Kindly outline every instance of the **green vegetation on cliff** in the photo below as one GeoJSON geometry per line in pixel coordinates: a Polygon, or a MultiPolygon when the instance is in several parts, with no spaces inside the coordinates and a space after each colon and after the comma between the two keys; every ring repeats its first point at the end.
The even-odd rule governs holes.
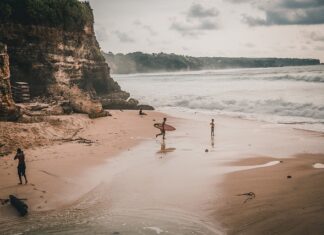
{"type": "Polygon", "coordinates": [[[93,22],[93,15],[89,3],[85,2],[80,2],[77,0],[0,0],[0,23],[14,23],[30,25],[37,25],[60,28],[69,31],[82,31],[85,25],[93,22]]]}
{"type": "Polygon", "coordinates": [[[292,66],[309,65],[313,65],[320,64],[320,61],[316,59],[306,59],[284,58],[241,58],[219,57],[195,57],[172,54],[161,53],[155,54],[149,54],[138,52],[123,54],[120,53],[116,54],[111,53],[103,53],[103,54],[111,68],[113,73],[118,73],[122,74],[129,73],[142,73],[149,72],[170,71],[193,70],[211,69],[234,68],[247,68],[270,67],[292,66]]]}

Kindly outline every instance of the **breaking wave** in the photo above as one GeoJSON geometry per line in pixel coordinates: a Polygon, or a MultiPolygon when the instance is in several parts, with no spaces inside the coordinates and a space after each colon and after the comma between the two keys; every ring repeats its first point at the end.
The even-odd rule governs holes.
{"type": "Polygon", "coordinates": [[[117,77],[118,81],[124,89],[130,92],[134,98],[151,105],[158,109],[163,108],[180,109],[186,112],[202,112],[210,114],[223,114],[233,116],[272,122],[282,124],[290,124],[307,125],[306,130],[311,124],[313,129],[318,130],[324,130],[324,65],[318,66],[270,68],[248,69],[236,69],[205,71],[150,74],[140,75],[140,74],[117,77]]]}
{"type": "Polygon", "coordinates": [[[308,67],[298,67],[292,68],[288,67],[282,68],[269,68],[247,69],[234,69],[214,70],[192,71],[172,72],[139,74],[119,75],[116,76],[125,78],[132,77],[138,79],[150,77],[150,78],[154,77],[154,79],[159,80],[174,80],[181,79],[185,80],[199,77],[198,78],[202,80],[209,79],[214,79],[220,81],[229,80],[257,80],[280,81],[280,80],[287,81],[298,81],[305,82],[324,83],[324,66],[320,65],[318,66],[314,66],[310,72],[308,67]]]}
{"type": "Polygon", "coordinates": [[[318,106],[311,103],[300,103],[288,102],[281,99],[258,100],[254,101],[248,100],[235,100],[231,99],[227,100],[212,101],[207,97],[197,97],[197,99],[186,99],[178,100],[173,103],[169,103],[164,106],[173,107],[179,107],[193,109],[198,109],[214,111],[223,111],[232,112],[260,114],[267,114],[283,116],[305,117],[309,118],[320,119],[324,119],[324,106],[318,106]]]}
{"type": "Polygon", "coordinates": [[[314,76],[304,75],[300,75],[302,76],[296,75],[288,75],[280,76],[276,77],[276,76],[268,78],[268,80],[287,80],[296,81],[311,82],[324,83],[324,73],[323,76],[319,76],[313,75],[314,76]]]}

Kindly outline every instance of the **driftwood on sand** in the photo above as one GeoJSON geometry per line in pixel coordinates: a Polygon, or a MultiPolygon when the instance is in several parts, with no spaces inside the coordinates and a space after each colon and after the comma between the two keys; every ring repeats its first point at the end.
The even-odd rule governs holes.
{"type": "Polygon", "coordinates": [[[94,143],[94,141],[80,137],[76,138],[68,138],[56,139],[56,141],[70,142],[74,142],[81,143],[90,144],[94,143]]]}
{"type": "Polygon", "coordinates": [[[9,195],[9,198],[7,199],[0,199],[1,204],[4,205],[10,202],[11,205],[18,211],[21,216],[25,216],[28,212],[28,206],[24,201],[28,199],[22,198],[17,198],[17,197],[13,195],[9,195]]]}
{"type": "Polygon", "coordinates": [[[235,196],[247,196],[247,197],[244,201],[243,203],[245,203],[250,200],[254,199],[256,196],[254,192],[247,192],[249,193],[238,194],[235,196]]]}
{"type": "Polygon", "coordinates": [[[63,138],[53,140],[55,141],[72,142],[75,142],[85,144],[92,145],[90,144],[94,143],[94,141],[81,137],[76,137],[78,134],[83,128],[78,128],[71,136],[70,138],[63,138]]]}

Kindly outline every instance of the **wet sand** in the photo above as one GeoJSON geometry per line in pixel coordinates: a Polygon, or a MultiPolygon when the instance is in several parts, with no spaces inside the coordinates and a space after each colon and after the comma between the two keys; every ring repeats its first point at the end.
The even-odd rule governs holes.
{"type": "MultiPolygon", "coordinates": [[[[38,141],[26,141],[22,139],[21,142],[27,143],[26,145],[36,142],[36,147],[25,150],[27,168],[26,173],[29,181],[27,185],[16,185],[19,182],[17,174],[17,161],[13,161],[14,153],[0,159],[0,198],[7,198],[9,194],[13,194],[21,198],[27,198],[30,211],[38,211],[56,209],[68,205],[76,200],[96,186],[99,182],[80,177],[88,170],[103,163],[108,159],[122,151],[126,151],[147,138],[151,138],[159,131],[153,127],[154,120],[159,121],[163,118],[163,114],[156,112],[148,112],[148,116],[139,116],[137,111],[111,111],[113,116],[92,120],[83,115],[74,115],[68,117],[73,119],[73,123],[77,123],[80,125],[73,125],[73,131],[62,133],[66,135],[59,135],[54,130],[47,128],[43,138],[48,137],[47,141],[42,142],[43,147],[37,147],[37,142],[38,141]],[[92,144],[64,141],[60,140],[63,138],[70,138],[75,134],[74,138],[82,137],[93,142],[92,144]],[[75,136],[76,130],[79,130],[75,136]]],[[[0,215],[16,212],[8,208],[0,205],[0,215]]],[[[28,135],[22,138],[32,139],[38,137],[32,135],[31,131],[28,135]]],[[[21,124],[24,126],[34,126],[37,124],[21,124]]]]}
{"type": "Polygon", "coordinates": [[[281,162],[275,166],[245,170],[227,174],[220,186],[224,189],[224,194],[218,198],[216,218],[222,223],[223,227],[227,228],[227,234],[324,234],[324,223],[323,219],[324,209],[324,173],[323,169],[315,169],[312,164],[324,161],[324,154],[304,154],[300,154],[288,159],[284,158],[276,159],[266,158],[255,158],[237,162],[235,165],[249,165],[260,164],[274,160],[280,160],[281,162]],[[237,195],[249,192],[255,193],[255,198],[250,198],[245,195],[237,195]]]}
{"type": "MultiPolygon", "coordinates": [[[[38,184],[16,187],[15,166],[10,168],[12,171],[11,182],[6,182],[11,191],[18,189],[17,193],[26,193],[37,196],[29,202],[35,212],[30,214],[26,221],[17,221],[8,216],[3,220],[0,219],[0,224],[8,224],[11,229],[0,228],[0,233],[30,231],[34,234],[87,234],[92,233],[105,234],[109,233],[132,234],[270,234],[278,228],[279,233],[289,233],[289,229],[303,218],[305,223],[301,230],[316,234],[323,229],[318,219],[323,211],[322,201],[323,169],[312,168],[312,164],[324,162],[323,134],[292,129],[285,126],[225,117],[215,117],[215,137],[211,140],[209,127],[210,117],[203,115],[180,115],[172,113],[167,122],[176,127],[176,131],[167,133],[167,140],[155,139],[156,130],[153,126],[153,119],[160,120],[163,114],[153,112],[144,118],[138,117],[137,113],[116,111],[111,118],[95,120],[88,131],[80,133],[82,137],[98,141],[91,146],[75,143],[66,143],[36,150],[37,155],[33,151],[27,152],[27,156],[47,156],[46,160],[30,162],[31,177],[38,175],[38,184]],[[234,195],[251,191],[255,193],[257,197],[243,204],[245,197],[234,195]],[[269,208],[278,208],[277,217],[271,216],[272,212],[269,208]],[[307,219],[297,214],[306,211],[307,219]],[[308,197],[311,191],[312,200],[305,202],[308,197]],[[301,203],[305,203],[305,209],[300,209],[301,203]],[[290,179],[286,178],[287,174],[292,175],[290,179]],[[277,218],[273,222],[268,218],[277,218]],[[61,210],[47,211],[59,208],[61,210]],[[296,199],[290,201],[291,196],[296,199]]],[[[6,209],[0,207],[0,214],[5,215],[6,209]]]]}

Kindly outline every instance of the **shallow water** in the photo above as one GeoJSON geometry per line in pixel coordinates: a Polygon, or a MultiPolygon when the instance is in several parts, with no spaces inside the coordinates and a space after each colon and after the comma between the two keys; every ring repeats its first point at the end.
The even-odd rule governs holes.
{"type": "MultiPolygon", "coordinates": [[[[17,218],[14,213],[5,216],[0,214],[0,234],[151,234],[224,234],[224,232],[212,215],[215,211],[215,201],[221,192],[217,185],[225,173],[241,170],[247,168],[228,165],[233,161],[252,156],[269,156],[280,157],[302,152],[323,152],[322,138],[319,134],[292,130],[277,126],[269,127],[267,123],[258,123],[242,120],[223,118],[216,118],[215,139],[209,138],[209,116],[198,115],[191,116],[191,120],[168,120],[169,124],[176,126],[178,131],[168,132],[165,143],[159,139],[147,139],[137,146],[111,159],[105,164],[89,170],[80,180],[85,183],[94,181],[97,186],[71,206],[61,210],[48,212],[32,212],[27,218],[17,218]],[[160,151],[168,148],[170,151],[160,151]]],[[[260,167],[271,167],[275,162],[269,163],[265,165],[247,166],[251,168],[260,167]]]]}

